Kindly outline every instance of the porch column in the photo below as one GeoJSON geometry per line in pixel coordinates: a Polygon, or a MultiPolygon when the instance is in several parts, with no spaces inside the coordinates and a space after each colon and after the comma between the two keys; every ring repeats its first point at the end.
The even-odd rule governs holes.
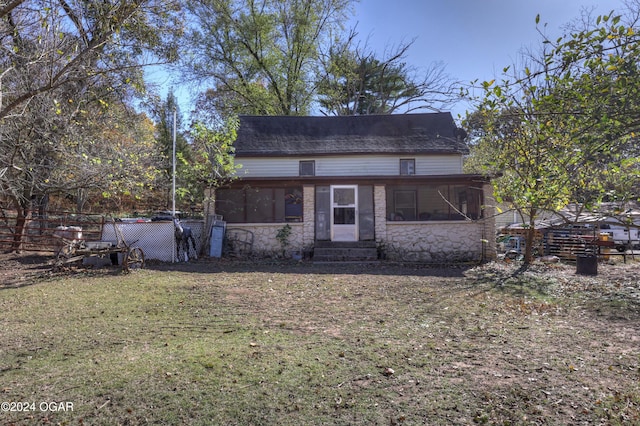
{"type": "Polygon", "coordinates": [[[303,248],[308,248],[313,246],[315,241],[315,185],[303,185],[303,233],[302,244],[303,248]]]}
{"type": "Polygon", "coordinates": [[[375,234],[375,239],[377,243],[387,240],[386,217],[386,189],[385,185],[374,185],[374,212],[375,234]]]}

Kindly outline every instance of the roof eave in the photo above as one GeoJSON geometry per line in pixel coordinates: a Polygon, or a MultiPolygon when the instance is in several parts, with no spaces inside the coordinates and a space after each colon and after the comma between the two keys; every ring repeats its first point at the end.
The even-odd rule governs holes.
{"type": "Polygon", "coordinates": [[[398,151],[378,152],[364,151],[342,152],[297,152],[293,153],[287,152],[274,152],[254,151],[236,152],[234,157],[239,158],[259,157],[261,158],[268,157],[307,157],[312,156],[316,157],[341,156],[350,156],[373,155],[378,156],[399,155],[403,156],[420,155],[468,155],[468,150],[461,151],[461,150],[431,151],[398,151]]]}

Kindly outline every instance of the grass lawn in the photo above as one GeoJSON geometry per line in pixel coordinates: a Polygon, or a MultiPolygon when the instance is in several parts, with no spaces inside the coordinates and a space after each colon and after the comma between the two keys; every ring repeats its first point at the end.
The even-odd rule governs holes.
{"type": "Polygon", "coordinates": [[[390,266],[223,263],[201,261],[193,265],[157,265],[125,275],[116,271],[76,273],[40,279],[20,286],[0,288],[0,401],[7,402],[0,412],[0,424],[177,425],[299,425],[600,424],[640,424],[640,303],[637,264],[616,270],[615,280],[600,269],[599,278],[577,277],[570,266],[551,266],[514,278],[500,267],[442,269],[390,266]]]}

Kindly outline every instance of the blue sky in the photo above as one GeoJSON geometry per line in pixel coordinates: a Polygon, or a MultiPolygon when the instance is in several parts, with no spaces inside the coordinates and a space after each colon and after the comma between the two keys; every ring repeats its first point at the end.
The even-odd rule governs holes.
{"type": "MultiPolygon", "coordinates": [[[[435,62],[442,62],[450,76],[466,83],[476,80],[487,81],[500,76],[504,67],[518,62],[519,53],[524,48],[536,48],[541,39],[536,28],[536,15],[540,15],[540,28],[554,39],[562,34],[562,29],[567,23],[580,17],[582,10],[592,10],[594,16],[610,13],[612,9],[622,13],[623,0],[394,0],[360,0],[352,24],[356,23],[360,40],[367,40],[368,46],[381,55],[388,49],[416,38],[408,53],[407,62],[417,68],[426,67],[435,62]]],[[[452,109],[455,115],[464,113],[467,105],[459,104],[452,109]]]]}

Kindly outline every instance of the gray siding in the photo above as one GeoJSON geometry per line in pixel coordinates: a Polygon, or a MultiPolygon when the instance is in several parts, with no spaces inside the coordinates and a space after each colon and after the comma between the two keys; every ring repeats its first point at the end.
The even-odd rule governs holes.
{"type": "Polygon", "coordinates": [[[278,158],[260,157],[236,159],[236,164],[241,164],[242,168],[238,172],[238,177],[294,177],[299,176],[299,161],[308,160],[315,160],[315,176],[399,176],[400,159],[415,158],[417,175],[431,175],[462,174],[462,155],[408,155],[404,156],[392,155],[360,155],[342,157],[332,156],[320,157],[278,158]]]}

